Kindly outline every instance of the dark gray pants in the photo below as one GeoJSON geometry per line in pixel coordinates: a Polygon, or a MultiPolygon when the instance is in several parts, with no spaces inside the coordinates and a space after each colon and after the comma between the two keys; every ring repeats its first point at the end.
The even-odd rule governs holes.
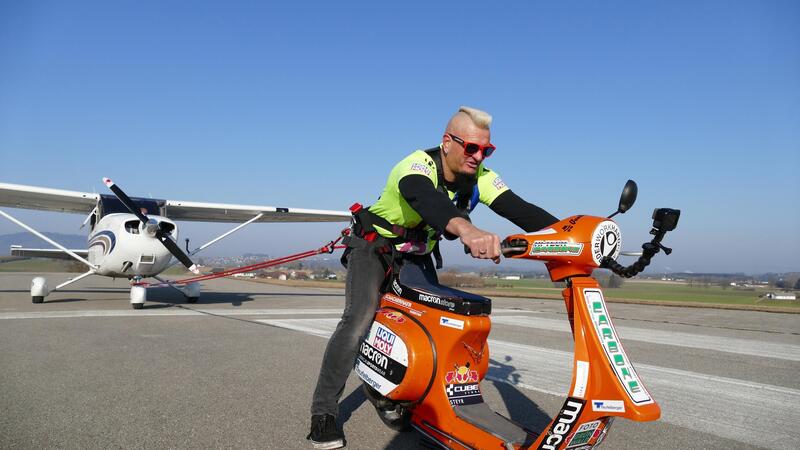
{"type": "Polygon", "coordinates": [[[311,415],[326,414],[338,415],[338,402],[341,397],[348,377],[354,365],[357,352],[362,337],[367,333],[379,304],[380,295],[379,290],[385,275],[384,267],[380,256],[374,251],[374,244],[359,248],[354,248],[349,256],[345,296],[345,307],[339,324],[328,342],[324,355],[311,407],[311,415]]]}

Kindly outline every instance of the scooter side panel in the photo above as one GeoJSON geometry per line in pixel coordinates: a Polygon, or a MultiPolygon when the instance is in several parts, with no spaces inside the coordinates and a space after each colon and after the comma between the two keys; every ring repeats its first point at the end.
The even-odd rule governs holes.
{"type": "Polygon", "coordinates": [[[424,395],[430,384],[434,369],[433,354],[430,341],[424,329],[414,320],[402,312],[390,309],[380,309],[377,313],[369,333],[361,344],[355,368],[356,372],[361,379],[382,395],[393,400],[404,401],[417,401],[424,395]]]}

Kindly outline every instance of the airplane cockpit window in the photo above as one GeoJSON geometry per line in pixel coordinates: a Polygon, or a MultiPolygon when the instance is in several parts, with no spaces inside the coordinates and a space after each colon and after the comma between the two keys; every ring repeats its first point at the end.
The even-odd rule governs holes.
{"type": "MultiPolygon", "coordinates": [[[[107,215],[117,213],[131,213],[119,199],[114,196],[108,195],[101,195],[100,198],[101,208],[104,216],[107,215]]],[[[131,198],[140,209],[140,211],[144,210],[146,215],[160,215],[161,207],[165,202],[164,200],[160,200],[144,198],[131,198]]]]}
{"type": "Polygon", "coordinates": [[[139,226],[141,222],[138,220],[130,220],[126,222],[125,223],[125,229],[128,233],[133,234],[140,234],[140,231],[139,226]]]}
{"type": "Polygon", "coordinates": [[[161,229],[167,233],[172,234],[176,226],[168,222],[162,221],[159,225],[161,229]]]}
{"type": "Polygon", "coordinates": [[[92,213],[90,219],[90,230],[94,230],[97,220],[97,213],[92,213]]]}

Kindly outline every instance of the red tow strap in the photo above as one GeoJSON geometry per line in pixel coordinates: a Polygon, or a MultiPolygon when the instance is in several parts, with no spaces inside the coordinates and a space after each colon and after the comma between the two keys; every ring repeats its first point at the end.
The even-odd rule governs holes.
{"type": "MultiPolygon", "coordinates": [[[[320,248],[299,253],[275,259],[266,260],[255,264],[226,270],[221,272],[203,275],[171,282],[166,284],[186,284],[218,278],[265,268],[283,264],[324,253],[332,253],[336,250],[346,248],[346,245],[338,245],[338,243],[345,235],[349,234],[349,228],[345,228],[337,239],[320,248]]],[[[133,285],[141,286],[158,287],[166,283],[152,284],[144,282],[140,282],[133,285]]]]}

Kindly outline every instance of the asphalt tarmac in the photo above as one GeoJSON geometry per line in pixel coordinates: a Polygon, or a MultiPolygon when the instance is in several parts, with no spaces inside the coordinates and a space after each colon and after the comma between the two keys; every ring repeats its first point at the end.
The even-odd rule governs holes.
{"type": "MultiPolygon", "coordinates": [[[[325,344],[344,306],[341,289],[294,288],[227,279],[204,282],[201,302],[189,306],[171,289],[153,289],[143,310],[130,309],[128,282],[98,277],[88,278],[46,298],[45,304],[32,305],[29,293],[31,274],[0,274],[0,448],[243,448],[306,449],[310,402],[325,344]]],[[[608,305],[626,350],[652,395],[662,406],[662,420],[644,424],[617,419],[601,448],[618,449],[753,448],[800,449],[800,376],[800,316],[791,314],[614,304],[608,305]]],[[[490,350],[492,362],[488,377],[481,385],[485,400],[497,411],[535,430],[541,430],[560,406],[570,381],[572,343],[562,301],[495,298],[490,350]]],[[[359,380],[352,375],[344,392],[340,412],[350,449],[419,449],[417,433],[397,433],[385,427],[361,392],[359,380]]],[[[68,278],[69,274],[46,274],[51,286],[68,278]]]]}

